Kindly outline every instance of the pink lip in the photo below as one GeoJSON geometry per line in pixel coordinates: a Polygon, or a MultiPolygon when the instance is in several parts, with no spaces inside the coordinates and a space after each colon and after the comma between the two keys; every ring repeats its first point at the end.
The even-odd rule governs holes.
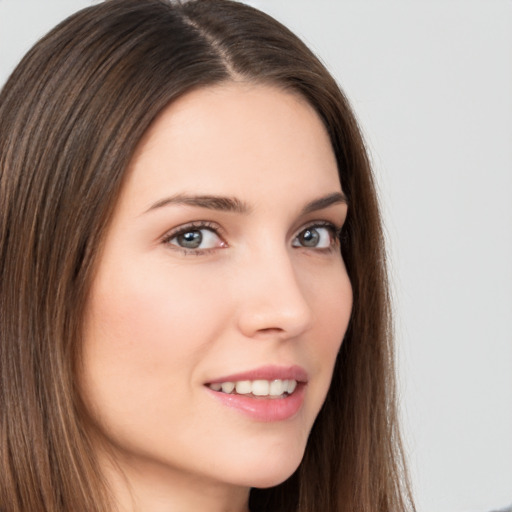
{"type": "Polygon", "coordinates": [[[304,369],[298,366],[283,367],[273,366],[266,366],[253,370],[214,379],[209,384],[247,380],[273,380],[277,379],[286,380],[295,379],[298,383],[294,392],[290,395],[281,398],[257,397],[245,395],[229,394],[213,390],[206,385],[205,389],[224,405],[240,412],[256,421],[269,422],[283,421],[294,417],[300,410],[304,401],[308,378],[307,373],[304,369]]]}
{"type": "Polygon", "coordinates": [[[295,365],[286,367],[282,366],[268,365],[249,371],[216,378],[207,383],[211,384],[227,382],[233,382],[245,380],[278,380],[295,380],[302,383],[307,383],[308,379],[307,372],[302,367],[295,365]]]}

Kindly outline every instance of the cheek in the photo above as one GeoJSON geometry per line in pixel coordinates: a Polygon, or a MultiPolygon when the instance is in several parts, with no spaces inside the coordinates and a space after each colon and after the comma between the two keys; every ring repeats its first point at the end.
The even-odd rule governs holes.
{"type": "Polygon", "coordinates": [[[143,266],[139,266],[137,273],[131,269],[111,267],[98,275],[91,293],[85,325],[85,336],[83,348],[83,365],[82,392],[89,398],[89,402],[102,411],[115,410],[129,412],[131,406],[143,404],[146,410],[157,405],[157,396],[169,402],[170,390],[178,391],[187,388],[193,378],[194,370],[204,355],[205,346],[216,329],[216,319],[208,286],[204,284],[199,294],[197,283],[192,283],[186,277],[172,272],[172,281],[166,278],[166,272],[143,272],[143,266]]]}
{"type": "Polygon", "coordinates": [[[330,267],[321,275],[317,274],[317,278],[310,280],[311,284],[310,286],[311,306],[314,312],[315,320],[315,326],[324,333],[325,342],[321,344],[327,348],[332,347],[336,352],[340,345],[347,328],[352,309],[353,300],[352,287],[342,259],[337,264],[330,267]]]}
{"type": "Polygon", "coordinates": [[[325,395],[329,388],[336,359],[349,323],[353,303],[352,288],[344,266],[340,271],[332,273],[330,278],[318,284],[313,295],[315,322],[315,333],[314,340],[306,346],[309,360],[314,362],[319,374],[319,379],[323,383],[321,392],[325,395]]]}
{"type": "Polygon", "coordinates": [[[215,312],[211,304],[218,304],[212,296],[213,290],[208,289],[208,281],[199,277],[193,281],[188,274],[154,266],[160,271],[144,270],[144,265],[139,265],[132,269],[112,270],[108,275],[99,277],[91,295],[88,322],[95,334],[90,336],[109,340],[101,343],[106,347],[110,346],[117,353],[125,351],[147,353],[149,349],[159,351],[171,350],[175,355],[188,348],[193,350],[195,337],[191,337],[203,323],[209,323],[215,312]],[[185,337],[190,341],[186,344],[180,343],[185,337]]]}

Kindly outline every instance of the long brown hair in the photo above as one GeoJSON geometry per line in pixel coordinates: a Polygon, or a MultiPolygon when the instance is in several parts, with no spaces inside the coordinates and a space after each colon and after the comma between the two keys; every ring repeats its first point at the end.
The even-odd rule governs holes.
{"type": "Polygon", "coordinates": [[[286,482],[271,489],[253,489],[250,498],[251,511],[282,512],[401,512],[412,508],[397,423],[391,330],[382,231],[373,180],[364,144],[349,104],[328,71],[297,37],[270,17],[246,5],[226,0],[175,2],[163,0],[112,0],[85,9],[68,18],[34,46],[11,75],[0,95],[0,509],[4,512],[106,512],[112,506],[91,448],[74,374],[80,355],[83,314],[98,251],[123,182],[123,177],[137,144],[154,119],[172,101],[193,89],[236,79],[271,84],[297,92],[307,99],[325,123],[337,158],[341,183],[351,205],[343,234],[342,250],[354,291],[353,312],[326,401],[314,425],[301,466],[286,482]]]}

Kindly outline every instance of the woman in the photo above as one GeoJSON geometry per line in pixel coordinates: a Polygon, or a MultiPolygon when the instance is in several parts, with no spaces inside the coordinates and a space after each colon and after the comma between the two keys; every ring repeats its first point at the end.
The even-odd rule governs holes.
{"type": "Polygon", "coordinates": [[[385,261],[377,203],[365,149],[350,107],[328,72],[295,36],[269,17],[247,6],[222,0],[175,3],[159,0],[111,0],[75,14],[38,42],[13,73],[0,95],[1,325],[1,448],[0,507],[6,511],[163,511],[176,510],[283,511],[396,511],[411,508],[396,418],[385,261]]]}

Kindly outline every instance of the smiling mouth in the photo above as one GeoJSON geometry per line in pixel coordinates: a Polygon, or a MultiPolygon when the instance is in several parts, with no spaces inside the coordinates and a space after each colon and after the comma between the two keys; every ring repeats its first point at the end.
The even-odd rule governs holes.
{"type": "Polygon", "coordinates": [[[215,383],[207,384],[207,386],[214,391],[226,394],[241,395],[252,397],[275,398],[284,398],[292,394],[295,390],[297,386],[297,381],[292,379],[285,380],[277,379],[272,380],[252,380],[230,381],[219,383],[215,383]]]}

